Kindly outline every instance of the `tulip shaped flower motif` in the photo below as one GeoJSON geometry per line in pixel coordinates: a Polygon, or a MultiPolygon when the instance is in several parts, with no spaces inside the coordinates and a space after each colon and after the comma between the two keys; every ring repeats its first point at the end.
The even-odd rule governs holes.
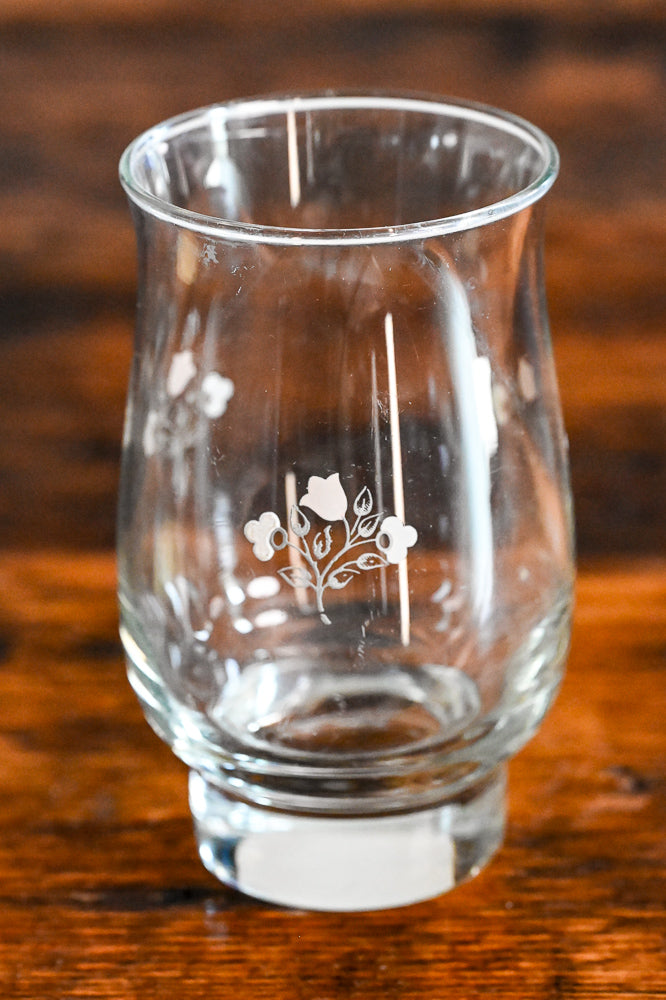
{"type": "Polygon", "coordinates": [[[301,498],[301,504],[309,508],[325,520],[332,521],[344,520],[348,506],[348,501],[341,484],[339,474],[335,473],[325,479],[318,476],[311,476],[308,483],[308,492],[301,498]]]}
{"type": "Polygon", "coordinates": [[[331,623],[324,609],[323,596],[327,589],[343,589],[360,573],[401,562],[407,555],[407,550],[417,542],[417,531],[394,515],[384,516],[382,511],[374,512],[374,499],[369,489],[363,486],[352,504],[354,519],[348,518],[349,501],[337,472],[326,477],[310,476],[308,487],[299,504],[293,504],[289,512],[288,529],[282,526],[277,513],[267,511],[245,525],[244,534],[253,545],[253,553],[260,561],[268,561],[276,551],[289,548],[298,553],[298,559],[278,570],[278,575],[293,588],[311,589],[315,592],[317,609],[324,624],[331,623]],[[333,525],[341,521],[344,531],[342,543],[334,546],[333,525]],[[327,523],[319,530],[315,530],[303,507],[327,523]]]}

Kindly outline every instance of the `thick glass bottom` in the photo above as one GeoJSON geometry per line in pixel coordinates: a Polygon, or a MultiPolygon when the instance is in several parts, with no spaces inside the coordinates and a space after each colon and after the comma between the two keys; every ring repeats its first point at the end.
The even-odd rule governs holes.
{"type": "Polygon", "coordinates": [[[467,789],[459,799],[432,809],[386,816],[344,818],[300,815],[268,810],[229,798],[197,771],[190,772],[190,803],[200,855],[205,867],[224,883],[254,897],[285,906],[314,910],[355,911],[400,907],[440,895],[478,873],[502,843],[505,819],[505,768],[501,765],[476,788],[467,789]]]}

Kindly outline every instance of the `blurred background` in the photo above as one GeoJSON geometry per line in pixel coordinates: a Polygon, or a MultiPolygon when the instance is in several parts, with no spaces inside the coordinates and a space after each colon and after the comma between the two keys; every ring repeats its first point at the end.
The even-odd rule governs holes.
{"type": "Polygon", "coordinates": [[[120,152],[137,133],[166,117],[209,103],[264,93],[354,87],[420,91],[483,101],[523,115],[550,133],[562,152],[562,174],[549,200],[546,256],[551,320],[571,453],[580,558],[665,553],[666,527],[666,8],[662,0],[407,0],[187,0],[56,0],[0,0],[0,548],[108,550],[114,544],[115,508],[124,401],[131,350],[135,294],[134,237],[128,210],[116,176],[120,152]]]}

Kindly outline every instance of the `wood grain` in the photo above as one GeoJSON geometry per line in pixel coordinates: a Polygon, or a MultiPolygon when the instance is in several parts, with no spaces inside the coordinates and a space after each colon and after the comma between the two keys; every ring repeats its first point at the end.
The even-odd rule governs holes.
{"type": "Polygon", "coordinates": [[[554,0],[546,6],[518,0],[306,0],[302,4],[171,2],[0,0],[0,488],[0,996],[11,998],[251,998],[255,1000],[433,1000],[495,996],[517,998],[666,998],[666,392],[666,119],[666,6],[651,0],[554,0]],[[524,115],[551,132],[562,153],[562,173],[548,201],[547,267],[553,336],[570,445],[581,569],[569,671],[560,697],[538,735],[511,765],[511,814],[505,848],[478,879],[431,903],[377,914],[314,915],[263,906],[219,886],[195,857],[183,768],[150,731],[127,684],[118,636],[113,547],[122,414],[131,350],[135,289],[134,236],[116,173],[120,151],[142,128],[188,108],[244,95],[325,87],[385,87],[446,93],[499,105],[524,115]]]}
{"type": "MultiPolygon", "coordinates": [[[[174,0],[153,0],[139,4],[126,0],[106,0],[92,5],[83,0],[62,0],[56,8],[45,0],[3,0],[0,4],[0,22],[61,23],[65,22],[143,24],[158,21],[189,22],[193,19],[213,22],[227,26],[247,28],[289,24],[319,23],[332,17],[353,21],[374,16],[383,18],[446,17],[455,16],[469,18],[505,16],[532,18],[536,11],[530,0],[412,0],[408,6],[401,0],[304,0],[285,11],[268,0],[228,0],[223,4],[213,5],[202,0],[194,0],[186,9],[174,0]]],[[[553,0],[548,6],[548,16],[557,22],[576,25],[602,22],[619,23],[663,24],[666,19],[663,6],[656,0],[553,0]]]]}
{"type": "Polygon", "coordinates": [[[666,784],[663,708],[666,695],[666,567],[661,563],[613,564],[582,573],[578,588],[578,610],[568,680],[541,732],[512,764],[510,823],[505,847],[484,874],[442,899],[401,910],[355,916],[284,911],[253,902],[219,886],[198,864],[187,812],[184,769],[147,729],[125,680],[115,621],[114,566],[112,554],[54,552],[47,554],[5,556],[0,566],[1,701],[4,711],[0,765],[1,985],[3,997],[233,997],[239,990],[253,997],[439,998],[451,997],[514,996],[527,997],[666,996],[666,901],[664,895],[666,784]]]}

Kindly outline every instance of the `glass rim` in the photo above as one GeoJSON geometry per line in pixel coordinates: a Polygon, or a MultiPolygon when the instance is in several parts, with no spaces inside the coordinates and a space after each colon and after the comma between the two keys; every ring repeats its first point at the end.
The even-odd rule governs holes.
{"type": "Polygon", "coordinates": [[[545,132],[522,117],[489,105],[455,98],[376,91],[326,91],[317,93],[253,97],[211,104],[171,117],[139,134],[123,151],[119,165],[120,182],[131,202],[154,217],[211,238],[260,244],[301,245],[340,245],[402,242],[449,234],[490,224],[513,215],[542,198],[553,185],[559,170],[559,155],[556,145],[545,132]],[[147,191],[137,180],[135,168],[137,159],[148,149],[189,131],[214,115],[224,116],[224,120],[327,109],[390,110],[465,118],[517,137],[542,156],[542,168],[531,182],[505,198],[461,213],[433,219],[368,228],[323,229],[282,227],[252,223],[198,213],[176,205],[147,191]]]}

